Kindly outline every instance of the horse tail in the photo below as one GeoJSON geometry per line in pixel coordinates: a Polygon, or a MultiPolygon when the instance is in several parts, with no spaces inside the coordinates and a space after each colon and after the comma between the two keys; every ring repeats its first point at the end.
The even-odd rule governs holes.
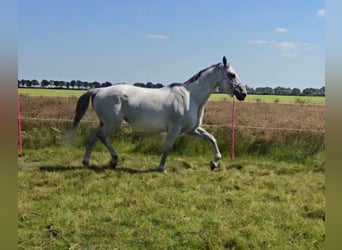
{"type": "Polygon", "coordinates": [[[86,112],[89,106],[90,98],[91,96],[92,98],[93,99],[98,92],[99,90],[99,88],[95,88],[97,89],[92,89],[88,91],[81,96],[80,97],[77,103],[73,125],[73,127],[75,130],[78,126],[82,118],[86,112]]]}

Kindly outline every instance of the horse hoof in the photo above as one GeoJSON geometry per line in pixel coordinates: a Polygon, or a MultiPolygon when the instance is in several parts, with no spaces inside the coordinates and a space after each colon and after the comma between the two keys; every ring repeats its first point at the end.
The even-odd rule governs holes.
{"type": "Polygon", "coordinates": [[[88,168],[89,166],[89,162],[88,161],[84,161],[83,159],[82,163],[85,168],[88,168]]]}
{"type": "Polygon", "coordinates": [[[159,172],[166,174],[167,172],[165,168],[161,168],[159,166],[156,170],[159,172]]]}
{"type": "Polygon", "coordinates": [[[218,164],[216,162],[212,161],[210,163],[210,168],[212,171],[216,168],[218,164]]]}
{"type": "Polygon", "coordinates": [[[109,163],[110,168],[111,168],[115,169],[117,166],[117,161],[112,159],[109,163]]]}

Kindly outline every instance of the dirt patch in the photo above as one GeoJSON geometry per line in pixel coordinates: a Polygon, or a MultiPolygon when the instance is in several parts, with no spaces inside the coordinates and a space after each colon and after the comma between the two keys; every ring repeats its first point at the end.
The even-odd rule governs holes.
{"type": "MultiPolygon", "coordinates": [[[[324,130],[325,126],[324,113],[325,108],[324,105],[291,104],[271,103],[260,103],[240,102],[236,102],[236,126],[245,126],[258,127],[275,128],[298,129],[320,130],[324,130]]],[[[232,106],[232,102],[225,101],[219,102],[208,102],[205,107],[205,111],[204,124],[227,125],[231,125],[232,106]]]]}

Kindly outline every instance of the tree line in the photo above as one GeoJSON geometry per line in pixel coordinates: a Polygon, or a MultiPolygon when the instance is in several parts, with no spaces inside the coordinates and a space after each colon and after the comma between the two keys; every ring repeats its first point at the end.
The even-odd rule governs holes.
{"type": "MultiPolygon", "coordinates": [[[[39,82],[38,80],[28,80],[22,79],[18,81],[18,88],[43,88],[66,89],[85,89],[105,87],[118,84],[127,84],[125,83],[112,83],[107,81],[102,83],[95,81],[92,82],[76,80],[68,81],[46,80],[45,79],[39,82]]],[[[251,94],[272,95],[278,95],[309,96],[325,96],[325,87],[317,88],[306,88],[302,90],[298,88],[289,88],[279,86],[274,88],[268,87],[259,87],[253,88],[246,85],[247,93],[251,94]]],[[[160,83],[156,83],[148,82],[146,83],[138,82],[133,84],[134,86],[150,88],[160,88],[164,86],[164,85],[160,83]]],[[[216,93],[220,93],[219,88],[214,91],[216,93]]]]}
{"type": "Polygon", "coordinates": [[[325,86],[324,86],[320,88],[305,88],[302,90],[298,88],[280,87],[279,86],[274,88],[268,87],[260,87],[254,88],[256,89],[247,86],[247,93],[252,94],[273,95],[302,96],[325,96],[325,86]]]}
{"type": "MultiPolygon", "coordinates": [[[[125,83],[112,83],[107,81],[102,83],[95,81],[92,82],[76,80],[69,81],[47,80],[43,80],[39,82],[38,80],[30,80],[20,79],[22,80],[18,80],[18,88],[43,88],[66,89],[86,89],[95,88],[106,87],[118,84],[127,84],[125,83]]],[[[144,83],[138,82],[133,84],[139,87],[156,88],[160,88],[164,86],[163,84],[159,83],[154,84],[151,82],[144,83]]]]}

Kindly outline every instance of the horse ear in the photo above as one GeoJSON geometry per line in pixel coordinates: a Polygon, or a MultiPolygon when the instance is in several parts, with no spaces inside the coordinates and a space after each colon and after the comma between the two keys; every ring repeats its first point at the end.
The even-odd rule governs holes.
{"type": "Polygon", "coordinates": [[[225,56],[223,58],[223,64],[226,68],[227,64],[227,60],[225,56]]]}

